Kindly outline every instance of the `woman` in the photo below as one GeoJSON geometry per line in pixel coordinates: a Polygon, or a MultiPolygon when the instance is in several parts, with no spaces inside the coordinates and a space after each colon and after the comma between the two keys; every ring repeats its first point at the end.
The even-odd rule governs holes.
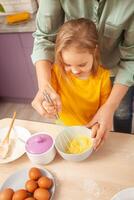
{"type": "MultiPolygon", "coordinates": [[[[61,1],[57,0],[41,0],[39,10],[37,16],[37,29],[34,35],[35,39],[33,52],[32,56],[33,62],[36,66],[39,90],[32,104],[35,109],[42,115],[46,115],[46,112],[42,105],[43,99],[41,93],[46,89],[48,90],[50,95],[54,97],[60,110],[60,105],[59,96],[54,91],[50,84],[51,74],[51,68],[54,61],[54,49],[56,34],[58,29],[64,22],[74,18],[79,18],[83,17],[91,20],[95,22],[99,33],[99,40],[101,52],[101,56],[103,65],[111,69],[115,80],[111,93],[105,104],[101,106],[91,122],[87,125],[90,126],[96,122],[99,122],[99,127],[95,126],[93,128],[93,135],[98,142],[97,146],[99,146],[104,140],[112,126],[114,114],[120,104],[121,101],[127,92],[130,86],[132,86],[134,82],[134,41],[133,37],[134,33],[134,17],[133,13],[134,5],[134,0],[126,1],[122,4],[121,0],[98,1],[94,0],[76,0],[78,1],[65,0],[61,1]]],[[[120,109],[121,113],[117,114],[115,126],[114,130],[122,132],[131,132],[132,110],[132,104],[133,92],[131,88],[129,92],[129,97],[125,97],[123,105],[123,108],[120,109]],[[125,127],[118,127],[117,124],[125,124],[125,127]],[[129,103],[125,101],[129,99],[129,103]]]]}

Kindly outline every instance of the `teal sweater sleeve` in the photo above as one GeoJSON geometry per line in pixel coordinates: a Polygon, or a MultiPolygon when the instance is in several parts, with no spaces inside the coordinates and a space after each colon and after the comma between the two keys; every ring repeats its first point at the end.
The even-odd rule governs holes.
{"type": "Polygon", "coordinates": [[[122,43],[121,43],[119,48],[120,52],[120,62],[118,66],[118,72],[116,76],[115,83],[118,83],[129,86],[134,85],[134,14],[133,17],[131,19],[129,24],[124,32],[124,39],[122,43]]]}
{"type": "Polygon", "coordinates": [[[37,13],[36,22],[36,31],[33,35],[34,39],[34,44],[32,56],[31,55],[34,65],[37,61],[42,60],[48,60],[52,62],[54,61],[54,44],[56,36],[56,33],[58,29],[64,22],[64,13],[63,11],[59,0],[41,0],[40,3],[40,5],[37,13]]]}

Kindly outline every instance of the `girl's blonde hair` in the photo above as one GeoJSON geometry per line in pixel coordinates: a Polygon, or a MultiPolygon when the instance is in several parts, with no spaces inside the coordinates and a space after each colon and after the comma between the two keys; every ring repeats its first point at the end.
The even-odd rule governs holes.
{"type": "Polygon", "coordinates": [[[89,51],[90,54],[92,54],[94,59],[93,58],[92,74],[95,74],[100,63],[100,59],[98,43],[98,33],[95,25],[91,20],[83,18],[79,18],[81,19],[76,19],[65,22],[61,27],[58,32],[56,40],[55,51],[55,63],[57,64],[64,69],[63,59],[62,58],[62,54],[61,54],[63,49],[66,49],[73,46],[74,47],[76,47],[77,51],[81,52],[85,51],[89,51]]]}

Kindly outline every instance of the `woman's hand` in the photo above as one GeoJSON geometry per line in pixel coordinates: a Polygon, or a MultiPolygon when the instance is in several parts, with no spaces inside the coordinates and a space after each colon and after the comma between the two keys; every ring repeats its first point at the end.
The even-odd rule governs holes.
{"type": "Polygon", "coordinates": [[[61,102],[60,97],[55,91],[50,84],[47,84],[43,89],[38,91],[33,101],[32,100],[32,105],[35,110],[42,116],[46,117],[47,118],[54,118],[57,112],[59,112],[61,109],[61,102]],[[45,92],[43,91],[46,91],[48,95],[49,95],[52,100],[53,103],[49,103],[45,98],[43,93],[45,92]]]}
{"type": "Polygon", "coordinates": [[[126,93],[129,87],[121,84],[115,83],[110,94],[110,95],[105,104],[102,105],[93,118],[87,125],[88,128],[92,127],[92,136],[94,139],[94,149],[97,150],[103,143],[107,137],[107,136],[110,130],[111,131],[113,124],[113,119],[114,113],[118,107],[122,99],[126,93]],[[95,124],[94,126],[92,125],[95,124]]]}
{"type": "Polygon", "coordinates": [[[97,150],[104,142],[108,135],[109,131],[111,131],[112,130],[113,122],[114,109],[109,105],[107,104],[103,104],[105,105],[102,105],[93,118],[87,125],[88,129],[89,128],[91,127],[92,131],[92,138],[94,138],[94,150],[97,150]]]}

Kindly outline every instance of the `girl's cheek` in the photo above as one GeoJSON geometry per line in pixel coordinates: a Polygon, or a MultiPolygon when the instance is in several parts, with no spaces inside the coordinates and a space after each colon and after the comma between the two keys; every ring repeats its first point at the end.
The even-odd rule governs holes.
{"type": "Polygon", "coordinates": [[[88,67],[84,69],[83,68],[83,72],[90,72],[92,70],[88,67]]]}
{"type": "Polygon", "coordinates": [[[71,70],[67,67],[65,67],[65,71],[68,72],[71,70]]]}

